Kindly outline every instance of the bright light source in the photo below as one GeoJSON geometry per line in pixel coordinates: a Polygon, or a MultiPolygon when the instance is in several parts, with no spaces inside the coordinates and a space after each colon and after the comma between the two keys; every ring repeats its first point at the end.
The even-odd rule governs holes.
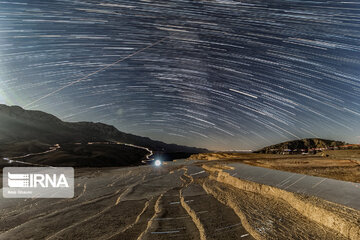
{"type": "Polygon", "coordinates": [[[162,162],[159,160],[155,160],[155,164],[154,162],[155,166],[161,166],[162,162]]]}

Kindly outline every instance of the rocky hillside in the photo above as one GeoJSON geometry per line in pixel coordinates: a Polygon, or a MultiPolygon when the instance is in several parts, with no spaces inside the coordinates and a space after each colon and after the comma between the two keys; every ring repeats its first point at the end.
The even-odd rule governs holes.
{"type": "Polygon", "coordinates": [[[341,146],[345,144],[345,142],[339,141],[330,140],[314,138],[310,138],[308,139],[304,139],[285,142],[274,145],[269,146],[256,151],[258,153],[280,153],[285,151],[288,149],[292,150],[292,151],[296,150],[300,151],[301,149],[305,149],[306,151],[310,149],[322,148],[337,147],[341,146]]]}
{"type": "Polygon", "coordinates": [[[207,152],[207,149],[202,149],[176,145],[177,144],[168,144],[148,138],[125,133],[118,131],[115,127],[101,123],[83,122],[72,123],[62,121],[53,115],[39,111],[33,111],[25,110],[17,106],[0,105],[0,144],[18,144],[22,142],[34,141],[47,144],[84,142],[95,141],[117,141],[147,147],[153,150],[168,152],[185,152],[190,153],[207,152]]]}

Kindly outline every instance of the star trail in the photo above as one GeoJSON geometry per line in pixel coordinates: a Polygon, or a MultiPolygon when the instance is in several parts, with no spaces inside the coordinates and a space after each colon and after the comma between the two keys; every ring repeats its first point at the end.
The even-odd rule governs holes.
{"type": "Polygon", "coordinates": [[[241,1],[223,0],[169,0],[163,1],[141,0],[122,0],[94,1],[90,0],[24,1],[15,0],[10,2],[0,1],[0,103],[49,112],[66,121],[87,121],[102,122],[113,125],[122,131],[168,142],[220,150],[258,149],[263,146],[294,139],[318,137],[358,143],[360,138],[360,5],[358,1],[250,0],[241,1]]]}

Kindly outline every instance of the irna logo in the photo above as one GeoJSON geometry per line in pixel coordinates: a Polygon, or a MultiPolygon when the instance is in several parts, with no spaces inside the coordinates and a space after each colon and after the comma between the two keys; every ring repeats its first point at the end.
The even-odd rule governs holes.
{"type": "Polygon", "coordinates": [[[49,186],[58,188],[61,187],[67,187],[68,189],[69,185],[68,182],[64,174],[59,174],[61,175],[55,174],[15,174],[8,172],[8,186],[11,187],[17,187],[26,188],[39,187],[48,188],[49,186]]]}
{"type": "Polygon", "coordinates": [[[5,167],[3,170],[3,194],[4,198],[72,198],[74,195],[74,169],[71,167],[5,167]]]}

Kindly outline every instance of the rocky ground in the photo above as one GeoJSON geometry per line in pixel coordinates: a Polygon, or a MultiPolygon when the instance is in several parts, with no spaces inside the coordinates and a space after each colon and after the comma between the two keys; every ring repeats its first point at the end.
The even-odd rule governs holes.
{"type": "MultiPolygon", "coordinates": [[[[189,161],[177,161],[158,167],[149,165],[145,166],[122,168],[84,168],[76,169],[75,197],[71,199],[8,199],[0,198],[0,239],[100,239],[104,240],[119,239],[347,239],[344,235],[303,215],[292,206],[280,198],[240,189],[233,185],[219,181],[217,177],[217,171],[209,171],[206,167],[202,168],[204,163],[189,161]]],[[[336,213],[340,211],[344,219],[351,221],[360,220],[358,211],[340,207],[342,210],[332,210],[336,213]]]]}

